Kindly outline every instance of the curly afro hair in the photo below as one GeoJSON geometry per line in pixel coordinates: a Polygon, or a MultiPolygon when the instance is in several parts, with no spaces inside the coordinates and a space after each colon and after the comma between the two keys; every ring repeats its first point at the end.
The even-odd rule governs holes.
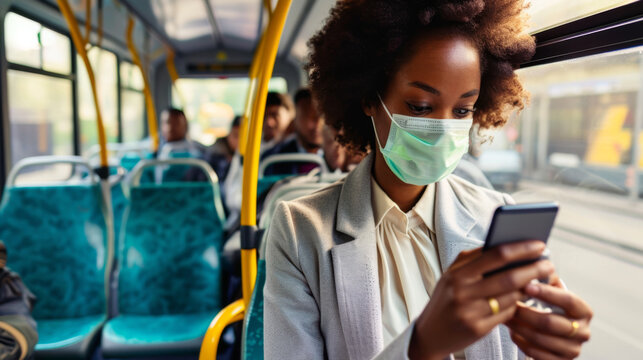
{"type": "Polygon", "coordinates": [[[481,60],[481,89],[473,120],[483,128],[498,127],[504,125],[511,110],[523,108],[527,95],[514,71],[519,65],[532,57],[535,50],[535,40],[528,34],[523,0],[338,0],[323,28],[309,42],[311,53],[306,67],[310,75],[312,89],[327,123],[340,133],[339,142],[355,151],[364,153],[374,145],[375,138],[370,120],[363,112],[363,103],[372,104],[378,92],[386,92],[390,81],[399,68],[412,54],[408,50],[421,35],[439,28],[466,36],[478,47],[481,60]]]}

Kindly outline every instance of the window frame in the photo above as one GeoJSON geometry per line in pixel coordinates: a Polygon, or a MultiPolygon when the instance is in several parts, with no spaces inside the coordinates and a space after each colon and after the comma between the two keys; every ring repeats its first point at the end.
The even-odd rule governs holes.
{"type": "MultiPolygon", "coordinates": [[[[42,26],[63,36],[69,40],[70,46],[70,56],[71,66],[69,74],[54,72],[26,65],[9,62],[6,56],[6,46],[4,34],[0,40],[2,42],[2,60],[6,65],[3,76],[5,80],[9,70],[19,71],[34,74],[63,79],[71,81],[71,89],[72,123],[73,155],[80,155],[80,132],[78,108],[78,89],[76,52],[69,32],[56,24],[41,17],[23,11],[11,5],[6,13],[3,14],[2,20],[0,25],[4,28],[6,17],[10,12],[40,24],[42,26]]],[[[6,172],[6,162],[2,168],[0,184],[4,190],[6,172]]],[[[3,102],[7,107],[6,116],[8,117],[9,108],[7,95],[3,93],[2,97],[3,102]]],[[[3,151],[7,150],[7,144],[2,143],[2,147],[3,151]]],[[[6,118],[7,125],[10,121],[10,118],[6,118]]]]}
{"type": "Polygon", "coordinates": [[[536,53],[532,59],[522,64],[521,68],[558,62],[643,45],[643,1],[637,1],[632,3],[624,5],[534,33],[536,40],[536,53]]]}

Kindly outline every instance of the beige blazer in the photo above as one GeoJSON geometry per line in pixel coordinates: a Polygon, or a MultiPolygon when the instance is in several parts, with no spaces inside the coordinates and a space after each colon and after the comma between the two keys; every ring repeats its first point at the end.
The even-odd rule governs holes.
{"type": "MultiPolygon", "coordinates": [[[[266,359],[406,359],[414,323],[384,349],[383,342],[380,297],[374,221],[371,203],[371,185],[370,181],[373,155],[369,155],[359,166],[344,179],[304,198],[281,203],[276,212],[268,233],[266,247],[267,276],[264,291],[264,351],[266,359]]],[[[482,246],[493,212],[497,206],[513,202],[510,196],[479,187],[453,175],[436,184],[435,222],[438,251],[443,271],[447,269],[461,251],[482,246]]],[[[525,357],[512,342],[505,326],[500,326],[465,350],[466,359],[521,359],[525,357]]]]}

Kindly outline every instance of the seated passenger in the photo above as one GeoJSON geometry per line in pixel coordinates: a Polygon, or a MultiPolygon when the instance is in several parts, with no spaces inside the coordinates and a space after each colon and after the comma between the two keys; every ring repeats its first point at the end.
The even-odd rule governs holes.
{"type": "Polygon", "coordinates": [[[323,139],[323,143],[322,147],[324,160],[330,172],[343,172],[347,159],[347,154],[346,150],[337,140],[337,132],[325,124],[322,131],[323,139]]]}
{"type": "Polygon", "coordinates": [[[514,70],[534,54],[535,42],[528,34],[523,0],[369,0],[338,0],[322,30],[310,40],[311,52],[308,65],[312,88],[326,122],[342,133],[341,142],[352,149],[371,153],[345,179],[306,197],[279,204],[266,237],[266,281],[264,289],[264,353],[267,360],[293,356],[300,359],[446,359],[521,359],[527,356],[543,359],[569,359],[578,356],[583,343],[588,340],[592,311],[585,301],[563,287],[552,263],[544,259],[484,278],[485,273],[517,261],[539,258],[546,246],[541,241],[523,241],[480,251],[495,207],[513,202],[509,195],[479,187],[450,174],[468,147],[468,132],[474,121],[483,128],[504,125],[510,111],[522,108],[526,94],[514,70]],[[537,311],[518,302],[527,294],[561,308],[561,314],[537,311]]]}
{"type": "Polygon", "coordinates": [[[217,174],[220,182],[225,180],[229,167],[235,153],[238,149],[239,139],[239,131],[241,118],[240,116],[236,116],[231,124],[231,127],[228,135],[217,140],[213,145],[206,149],[204,158],[211,166],[217,174]]]}
{"type": "Polygon", "coordinates": [[[484,187],[493,190],[494,188],[478,164],[478,158],[481,152],[481,145],[480,136],[475,126],[470,130],[469,141],[469,148],[467,153],[462,158],[458,165],[454,170],[454,174],[476,185],[484,187]]]}
{"type": "MultiPolygon", "coordinates": [[[[305,88],[299,90],[295,96],[295,103],[296,113],[294,123],[295,136],[287,138],[282,142],[276,145],[271,149],[264,152],[261,158],[262,160],[271,155],[294,153],[308,153],[322,155],[322,132],[323,122],[318,113],[310,90],[305,88]]],[[[306,173],[315,168],[317,164],[305,164],[298,163],[294,164],[278,164],[273,166],[266,170],[266,175],[275,174],[291,174],[293,175],[306,173]]]]}
{"type": "Polygon", "coordinates": [[[270,149],[283,140],[286,136],[286,131],[293,118],[294,107],[290,98],[288,95],[275,92],[269,92],[267,96],[266,107],[264,118],[262,138],[260,152],[262,153],[270,149]]]}
{"type": "Polygon", "coordinates": [[[188,138],[188,121],[183,111],[175,108],[168,108],[161,113],[161,144],[159,147],[158,158],[163,159],[171,157],[170,153],[174,152],[179,153],[188,153],[193,157],[200,157],[204,150],[204,146],[201,144],[188,138]]]}

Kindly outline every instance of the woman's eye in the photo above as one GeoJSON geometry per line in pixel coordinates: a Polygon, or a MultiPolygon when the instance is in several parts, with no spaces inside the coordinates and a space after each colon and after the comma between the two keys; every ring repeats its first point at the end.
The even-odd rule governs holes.
{"type": "Polygon", "coordinates": [[[455,115],[459,117],[465,117],[468,115],[473,113],[475,111],[472,109],[460,108],[454,110],[455,115]]]}
{"type": "Polygon", "coordinates": [[[424,106],[414,105],[410,103],[407,103],[409,109],[412,113],[416,115],[420,115],[425,114],[431,111],[433,109],[429,106],[424,106]]]}

